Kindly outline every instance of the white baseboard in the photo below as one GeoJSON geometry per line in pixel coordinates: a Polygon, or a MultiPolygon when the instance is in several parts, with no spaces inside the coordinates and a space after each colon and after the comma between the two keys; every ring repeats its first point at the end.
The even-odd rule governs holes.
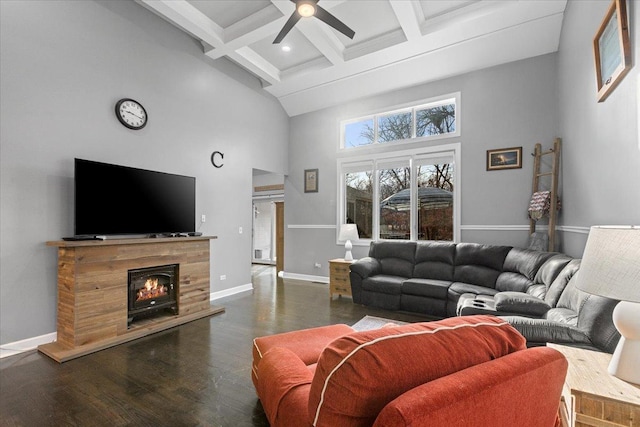
{"type": "Polygon", "coordinates": [[[5,344],[0,346],[0,359],[36,349],[39,345],[46,344],[56,341],[57,337],[57,332],[53,332],[47,334],[23,340],[5,344]]]}
{"type": "Polygon", "coordinates": [[[290,279],[306,281],[324,283],[329,284],[329,278],[325,276],[320,276],[301,274],[296,273],[282,272],[282,277],[286,279],[290,279]]]}
{"type": "Polygon", "coordinates": [[[244,292],[253,290],[253,286],[250,282],[249,284],[239,286],[232,288],[227,289],[220,291],[210,293],[210,301],[212,301],[225,297],[233,295],[244,292]]]}

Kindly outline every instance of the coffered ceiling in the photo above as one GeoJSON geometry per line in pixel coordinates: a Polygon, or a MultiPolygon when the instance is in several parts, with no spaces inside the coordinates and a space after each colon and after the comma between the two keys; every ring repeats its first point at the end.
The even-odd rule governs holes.
{"type": "Polygon", "coordinates": [[[289,0],[135,0],[200,41],[203,47],[203,54],[215,60],[226,57],[259,78],[265,90],[274,95],[289,115],[293,116],[369,96],[509,62],[557,51],[566,0],[320,0],[318,4],[355,31],[355,37],[350,39],[315,17],[302,18],[278,45],[271,43],[293,12],[295,5],[289,0]]]}

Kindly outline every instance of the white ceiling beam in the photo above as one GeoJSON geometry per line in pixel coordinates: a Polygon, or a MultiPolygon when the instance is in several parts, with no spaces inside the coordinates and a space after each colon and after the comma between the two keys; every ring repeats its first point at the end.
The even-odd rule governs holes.
{"type": "MultiPolygon", "coordinates": [[[[309,86],[301,90],[277,97],[290,117],[294,116],[390,91],[397,90],[497,65],[557,51],[557,41],[559,37],[562,15],[555,15],[515,26],[485,36],[467,40],[444,49],[440,49],[381,67],[319,85],[309,86]],[[527,36],[533,32],[541,36],[536,39],[527,36]]],[[[266,87],[267,91],[272,92],[272,87],[266,87]]]]}
{"type": "Polygon", "coordinates": [[[280,82],[280,70],[279,70],[252,49],[246,46],[237,50],[231,58],[239,64],[268,82],[268,83],[273,84],[280,82]]]}
{"type": "Polygon", "coordinates": [[[134,0],[139,4],[150,10],[197,38],[204,41],[210,45],[217,48],[224,44],[224,30],[201,12],[186,1],[152,0],[134,0]]]}
{"type": "Polygon", "coordinates": [[[425,19],[422,9],[418,1],[390,1],[390,5],[392,8],[396,17],[399,22],[407,40],[412,41],[418,39],[422,36],[420,25],[425,19]]]}
{"type": "MultiPolygon", "coordinates": [[[[235,45],[225,43],[225,30],[185,0],[135,0],[140,4],[158,14],[200,40],[213,47],[213,49],[202,48],[208,57],[215,59],[226,56],[271,84],[279,83],[280,79],[280,71],[250,48],[240,44],[235,45]]],[[[276,24],[269,24],[259,28],[254,35],[258,41],[259,34],[268,31],[273,31],[269,28],[276,24]]],[[[259,16],[253,19],[263,19],[259,16]]]]}

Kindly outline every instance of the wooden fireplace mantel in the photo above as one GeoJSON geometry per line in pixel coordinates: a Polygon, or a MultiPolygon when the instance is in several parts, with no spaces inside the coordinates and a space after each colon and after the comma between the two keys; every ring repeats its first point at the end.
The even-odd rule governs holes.
{"type": "Polygon", "coordinates": [[[224,311],[223,307],[210,306],[210,241],[216,236],[199,236],[195,237],[117,239],[79,241],[49,241],[46,245],[58,247],[58,266],[57,341],[39,346],[38,350],[61,363],[97,351],[224,311]],[[178,315],[162,314],[128,325],[128,270],[178,263],[179,275],[177,303],[178,315]]]}

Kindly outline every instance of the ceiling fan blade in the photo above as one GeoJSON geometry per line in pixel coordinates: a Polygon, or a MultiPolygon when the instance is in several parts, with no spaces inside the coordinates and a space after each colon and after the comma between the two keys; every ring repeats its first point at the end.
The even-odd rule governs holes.
{"type": "Polygon", "coordinates": [[[315,16],[319,19],[337,30],[345,35],[351,39],[353,39],[355,32],[341,21],[339,20],[333,15],[326,10],[316,4],[316,11],[315,16]]]}
{"type": "Polygon", "coordinates": [[[294,11],[281,30],[273,42],[274,45],[280,43],[283,39],[301,18],[301,15],[296,11],[294,11]]]}

